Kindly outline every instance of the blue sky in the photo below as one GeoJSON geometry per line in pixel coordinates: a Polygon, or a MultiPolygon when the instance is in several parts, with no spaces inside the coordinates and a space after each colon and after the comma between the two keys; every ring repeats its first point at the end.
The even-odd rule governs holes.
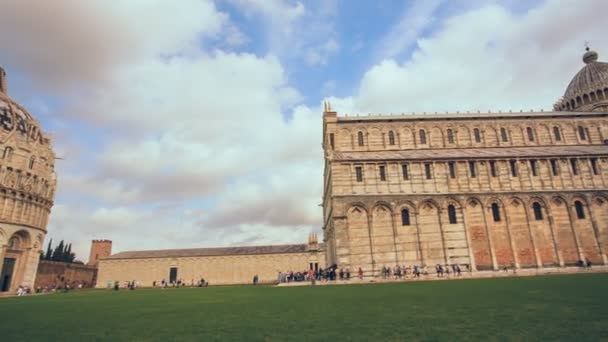
{"type": "Polygon", "coordinates": [[[59,185],[47,236],[72,242],[80,258],[85,260],[91,239],[113,239],[115,250],[212,246],[267,243],[303,243],[310,231],[320,232],[323,155],[320,146],[322,101],[329,100],[341,116],[347,114],[549,109],[582,64],[581,59],[585,40],[602,55],[608,52],[603,15],[608,9],[605,1],[400,1],[184,0],[177,3],[158,1],[54,1],[52,5],[46,2],[7,0],[0,12],[0,63],[9,74],[9,94],[39,119],[45,131],[51,134],[57,155],[65,159],[57,162],[59,185]]]}

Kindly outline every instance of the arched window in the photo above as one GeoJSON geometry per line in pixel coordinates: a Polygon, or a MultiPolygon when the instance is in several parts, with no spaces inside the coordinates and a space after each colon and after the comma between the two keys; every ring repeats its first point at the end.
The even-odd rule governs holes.
{"type": "Polygon", "coordinates": [[[501,221],[500,210],[500,209],[497,203],[494,203],[491,205],[494,222],[498,222],[501,221]]]}
{"type": "Polygon", "coordinates": [[[6,159],[10,158],[10,157],[12,153],[12,148],[7,146],[8,147],[5,147],[3,154],[3,159],[6,159]]]}
{"type": "Polygon", "coordinates": [[[410,218],[409,211],[408,209],[404,209],[401,211],[402,225],[405,226],[409,226],[410,224],[410,218]]]}
{"type": "Polygon", "coordinates": [[[553,128],[554,137],[556,141],[561,141],[561,135],[559,127],[555,126],[553,128]]]}
{"type": "Polygon", "coordinates": [[[480,131],[478,128],[474,128],[474,139],[476,143],[480,143],[481,142],[481,138],[480,131]]]}
{"type": "Polygon", "coordinates": [[[585,128],[582,126],[578,126],[578,130],[579,134],[581,140],[586,140],[587,138],[586,131],[585,133],[585,128]]]}
{"type": "Polygon", "coordinates": [[[420,140],[420,144],[425,144],[427,143],[426,134],[426,133],[422,128],[419,132],[420,140]]]}
{"type": "Polygon", "coordinates": [[[508,137],[507,132],[505,128],[501,128],[500,130],[501,134],[501,138],[503,142],[507,142],[508,141],[508,137]]]}
{"type": "Polygon", "coordinates": [[[447,135],[448,143],[453,144],[454,142],[454,138],[453,131],[452,129],[448,129],[447,131],[447,135]]]}
{"type": "Polygon", "coordinates": [[[19,249],[20,247],[20,243],[19,238],[15,237],[13,237],[9,240],[8,244],[8,248],[11,249],[19,249]]]}
{"type": "Polygon", "coordinates": [[[364,146],[364,139],[363,132],[359,131],[358,134],[358,145],[360,146],[364,146]]]}
{"type": "Polygon", "coordinates": [[[394,133],[393,131],[389,131],[388,135],[389,139],[389,145],[395,145],[395,138],[394,133]]]}
{"type": "Polygon", "coordinates": [[[453,205],[449,205],[448,208],[448,215],[449,223],[451,224],[455,224],[457,223],[456,214],[456,210],[454,206],[453,205]]]}
{"type": "Polygon", "coordinates": [[[577,216],[578,219],[585,219],[585,213],[583,205],[580,201],[575,201],[575,209],[577,216]]]}
{"type": "Polygon", "coordinates": [[[534,202],[533,204],[533,208],[535,220],[543,220],[543,216],[542,209],[541,205],[537,202],[534,202]]]}
{"type": "Polygon", "coordinates": [[[531,127],[527,127],[526,131],[527,131],[528,140],[530,141],[534,141],[534,133],[532,128],[531,127]]]}
{"type": "Polygon", "coordinates": [[[29,167],[30,170],[34,168],[35,162],[35,157],[33,156],[30,158],[29,167]]]}

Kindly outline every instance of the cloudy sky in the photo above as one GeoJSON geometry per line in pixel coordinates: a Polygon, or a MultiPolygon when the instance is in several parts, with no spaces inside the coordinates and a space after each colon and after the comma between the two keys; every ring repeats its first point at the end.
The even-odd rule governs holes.
{"type": "Polygon", "coordinates": [[[519,1],[401,1],[181,0],[176,2],[147,0],[100,1],[58,0],[54,1],[0,0],[0,63],[9,73],[9,95],[26,106],[52,136],[58,157],[58,191],[46,238],[71,240],[80,260],[86,261],[91,239],[106,238],[114,241],[114,252],[137,249],[289,243],[304,243],[310,231],[320,232],[323,155],[321,149],[322,101],[328,99],[339,113],[381,113],[550,109],[581,65],[585,41],[602,56],[608,54],[605,19],[608,0],[519,1]]]}

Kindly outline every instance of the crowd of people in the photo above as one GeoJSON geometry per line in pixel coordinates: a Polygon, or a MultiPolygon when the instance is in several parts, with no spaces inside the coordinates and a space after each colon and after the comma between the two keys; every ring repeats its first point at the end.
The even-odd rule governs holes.
{"type": "Polygon", "coordinates": [[[90,287],[87,283],[83,281],[79,282],[75,281],[58,284],[43,286],[38,286],[34,289],[27,286],[20,285],[17,289],[16,294],[18,296],[23,296],[28,295],[33,293],[40,294],[47,293],[64,292],[68,292],[75,289],[81,289],[85,288],[90,287]]]}
{"type": "MultiPolygon", "coordinates": [[[[312,269],[305,271],[294,271],[278,272],[277,283],[285,283],[309,281],[319,281],[350,280],[352,276],[361,279],[365,277],[369,277],[369,274],[365,274],[362,268],[358,268],[355,274],[352,274],[349,268],[340,268],[334,264],[327,268],[320,268],[317,270],[312,269]]],[[[413,278],[418,278],[422,275],[427,275],[431,274],[425,266],[413,265],[409,266],[403,265],[397,265],[393,267],[382,266],[378,271],[377,277],[384,279],[403,279],[409,276],[413,278]]],[[[461,276],[463,271],[463,266],[468,273],[471,267],[467,264],[461,266],[460,264],[444,264],[446,265],[437,264],[433,270],[437,277],[461,276]]]]}
{"type": "MultiPolygon", "coordinates": [[[[425,266],[413,265],[409,266],[403,265],[396,265],[394,268],[383,266],[380,272],[382,279],[401,279],[405,278],[409,275],[414,278],[418,278],[422,275],[429,275],[430,273],[425,266]]],[[[451,273],[455,276],[461,276],[462,270],[460,264],[435,264],[435,273],[437,277],[450,276],[451,273]]],[[[361,269],[358,270],[359,278],[363,278],[363,273],[361,269]]],[[[470,269],[468,264],[463,266],[465,266],[468,272],[470,269]]]]}
{"type": "Polygon", "coordinates": [[[349,269],[338,269],[337,265],[334,264],[324,269],[320,268],[316,270],[312,269],[301,271],[295,271],[278,272],[277,283],[284,283],[308,281],[330,281],[338,279],[343,280],[350,279],[351,274],[349,269]]]}
{"type": "MultiPolygon", "coordinates": [[[[161,289],[170,288],[197,287],[208,287],[210,283],[201,277],[199,280],[191,279],[190,283],[182,279],[178,279],[173,281],[168,281],[165,279],[163,279],[159,282],[155,280],[151,283],[153,288],[163,288],[161,289]]],[[[134,290],[140,287],[141,283],[135,280],[130,281],[125,281],[123,287],[130,290],[134,290]]],[[[106,288],[112,288],[115,290],[119,290],[121,287],[119,281],[108,281],[106,284],[106,288]]]]}

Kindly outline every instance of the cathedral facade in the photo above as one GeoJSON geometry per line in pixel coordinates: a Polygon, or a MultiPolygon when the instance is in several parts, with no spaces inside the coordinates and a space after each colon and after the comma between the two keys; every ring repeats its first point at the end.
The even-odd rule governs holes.
{"type": "Polygon", "coordinates": [[[40,250],[46,234],[46,229],[55,194],[56,180],[54,169],[55,157],[49,137],[41,131],[39,122],[23,107],[7,96],[7,81],[5,71],[0,67],[0,293],[13,292],[20,286],[33,288],[38,266],[40,250]]]}
{"type": "Polygon", "coordinates": [[[607,264],[608,224],[608,63],[598,62],[598,54],[588,50],[583,57],[584,64],[551,112],[517,112],[358,116],[339,116],[326,104],[323,119],[323,145],[325,160],[323,205],[324,217],[323,228],[327,263],[354,269],[361,268],[367,276],[375,276],[383,266],[416,265],[432,268],[436,265],[468,265],[474,271],[521,268],[565,267],[585,260],[595,264],[607,264]]]}

